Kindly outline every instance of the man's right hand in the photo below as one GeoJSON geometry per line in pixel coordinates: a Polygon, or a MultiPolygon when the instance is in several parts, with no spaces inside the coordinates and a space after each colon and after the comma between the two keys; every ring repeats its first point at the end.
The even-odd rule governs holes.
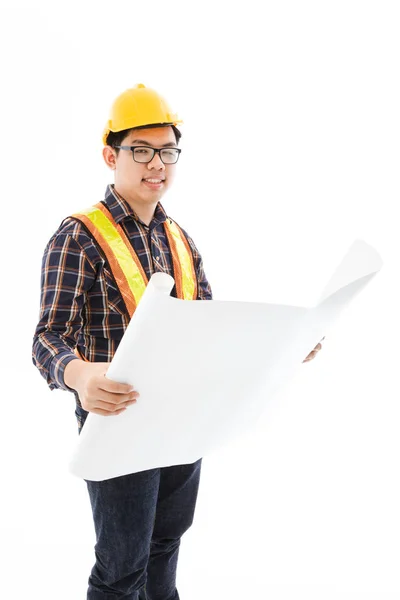
{"type": "Polygon", "coordinates": [[[106,362],[88,362],[77,359],[69,361],[64,372],[64,379],[66,384],[77,391],[83,409],[87,411],[106,416],[116,415],[121,413],[130,405],[136,402],[136,398],[140,395],[130,384],[120,383],[106,377],[106,373],[109,367],[110,363],[106,362]]]}

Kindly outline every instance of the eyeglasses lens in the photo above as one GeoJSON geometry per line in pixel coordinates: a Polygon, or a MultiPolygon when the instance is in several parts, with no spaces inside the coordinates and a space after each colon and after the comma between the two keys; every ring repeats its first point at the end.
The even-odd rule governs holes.
{"type": "MultiPolygon", "coordinates": [[[[141,148],[135,148],[134,153],[134,158],[136,162],[146,163],[151,161],[153,157],[154,153],[152,149],[143,147],[141,148]]],[[[161,158],[164,163],[168,164],[172,164],[176,162],[178,158],[179,152],[173,148],[161,149],[161,158]]]]}

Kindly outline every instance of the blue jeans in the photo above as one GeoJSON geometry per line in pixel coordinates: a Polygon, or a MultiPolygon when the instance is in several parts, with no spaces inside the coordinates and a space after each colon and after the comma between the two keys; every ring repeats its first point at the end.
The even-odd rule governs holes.
{"type": "MultiPolygon", "coordinates": [[[[199,485],[202,458],[193,463],[152,469],[100,481],[86,481],[91,504],[96,535],[95,554],[96,560],[88,580],[87,600],[180,600],[176,585],[176,573],[181,536],[189,529],[193,521],[199,485]]],[[[77,418],[79,434],[89,412],[77,405],[75,414],[77,418]]]]}

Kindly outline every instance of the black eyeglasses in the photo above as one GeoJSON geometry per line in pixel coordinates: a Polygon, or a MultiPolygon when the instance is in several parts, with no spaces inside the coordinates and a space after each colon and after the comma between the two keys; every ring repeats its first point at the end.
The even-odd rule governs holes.
{"type": "Polygon", "coordinates": [[[181,149],[177,148],[166,148],[158,149],[150,147],[142,146],[123,146],[113,146],[116,148],[132,151],[133,158],[136,162],[141,163],[149,163],[153,158],[156,152],[159,154],[161,161],[165,164],[172,164],[177,163],[181,149]]]}

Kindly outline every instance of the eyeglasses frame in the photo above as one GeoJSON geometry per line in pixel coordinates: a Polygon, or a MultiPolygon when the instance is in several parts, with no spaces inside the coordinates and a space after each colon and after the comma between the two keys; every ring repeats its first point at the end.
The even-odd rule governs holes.
{"type": "Polygon", "coordinates": [[[178,162],[180,153],[182,149],[173,147],[173,148],[169,148],[167,147],[158,149],[150,146],[142,146],[144,145],[132,146],[123,145],[121,146],[114,146],[112,147],[132,151],[133,160],[139,164],[147,164],[151,162],[154,158],[155,154],[158,153],[161,161],[164,164],[175,164],[178,162]],[[153,155],[149,161],[137,161],[134,157],[134,150],[137,148],[144,148],[153,150],[153,155]],[[168,150],[173,149],[178,152],[177,158],[174,163],[165,163],[161,156],[161,150],[168,150]]]}

